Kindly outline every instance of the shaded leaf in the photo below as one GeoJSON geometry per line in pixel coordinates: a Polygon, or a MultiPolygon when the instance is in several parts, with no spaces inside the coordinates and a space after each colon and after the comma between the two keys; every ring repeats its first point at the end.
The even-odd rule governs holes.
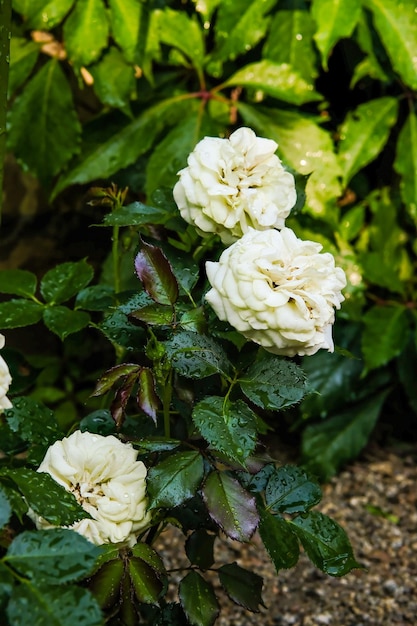
{"type": "Polygon", "coordinates": [[[0,327],[3,329],[15,328],[27,326],[37,323],[42,317],[45,306],[39,303],[23,299],[14,299],[6,302],[0,303],[0,327]]]}
{"type": "Polygon", "coordinates": [[[148,491],[150,498],[150,508],[163,507],[174,507],[179,505],[194,495],[200,484],[203,477],[203,460],[199,452],[195,451],[174,453],[154,467],[150,468],[148,475],[148,491]]]}
{"type": "Polygon", "coordinates": [[[212,585],[206,581],[202,576],[195,571],[190,571],[182,580],[179,587],[180,602],[190,624],[194,626],[212,626],[217,619],[220,609],[212,585]]]}
{"type": "MultiPolygon", "coordinates": [[[[11,506],[7,497],[3,489],[0,486],[0,530],[9,522],[11,515],[12,511],[11,506]]],[[[1,602],[1,588],[0,590],[0,604],[1,602]]]]}
{"type": "Polygon", "coordinates": [[[233,461],[242,464],[253,451],[256,444],[256,415],[241,399],[234,402],[227,401],[222,397],[206,397],[195,406],[192,413],[192,419],[201,434],[208,442],[212,448],[220,452],[233,461]]]}
{"type": "Polygon", "coordinates": [[[111,341],[116,344],[124,347],[128,351],[134,350],[136,346],[144,345],[145,339],[145,334],[143,329],[130,323],[127,316],[120,311],[116,311],[108,316],[98,325],[100,329],[106,336],[111,341]]]}
{"type": "Polygon", "coordinates": [[[416,220],[417,214],[417,115],[411,110],[402,128],[398,137],[394,167],[397,172],[401,177],[400,188],[403,201],[407,207],[411,217],[416,220]]]}
{"type": "Polygon", "coordinates": [[[175,439],[152,437],[147,437],[146,439],[142,439],[135,441],[140,450],[147,452],[160,452],[169,451],[173,450],[177,448],[181,445],[181,441],[175,439]]]}
{"type": "Polygon", "coordinates": [[[89,71],[93,77],[94,81],[94,90],[101,102],[110,107],[120,108],[128,113],[130,112],[129,103],[135,87],[134,68],[126,62],[121,52],[112,45],[104,54],[97,63],[90,67],[89,71]],[[108,79],[111,75],[111,80],[108,79]]]}
{"type": "Polygon", "coordinates": [[[190,378],[201,379],[217,373],[227,376],[232,367],[221,345],[209,337],[188,331],[182,331],[175,334],[172,339],[164,343],[169,358],[174,369],[183,376],[190,378]]]}
{"type": "Polygon", "coordinates": [[[259,605],[263,605],[262,596],[263,578],[252,572],[241,567],[235,563],[222,565],[218,570],[219,579],[222,586],[230,598],[237,604],[252,612],[259,612],[259,605]]]}
{"type": "Polygon", "coordinates": [[[111,368],[104,373],[97,382],[94,390],[91,396],[99,396],[104,394],[112,388],[117,383],[122,380],[127,376],[133,373],[139,374],[140,366],[134,363],[122,363],[124,364],[117,365],[111,368]]]}
{"type": "Polygon", "coordinates": [[[65,22],[63,27],[64,39],[68,56],[72,63],[78,68],[92,63],[98,59],[102,50],[106,46],[108,41],[109,27],[106,9],[102,0],[85,0],[82,2],[77,2],[73,10],[68,18],[65,22]]]}
{"type": "Polygon", "coordinates": [[[398,307],[390,306],[383,307],[379,306],[375,306],[366,312],[362,319],[364,324],[364,332],[362,338],[362,349],[365,361],[365,366],[369,370],[379,367],[387,363],[393,358],[401,353],[408,339],[408,332],[409,328],[407,311],[405,307],[399,306],[398,307]]]}
{"type": "Polygon", "coordinates": [[[288,569],[294,567],[298,561],[299,557],[299,544],[297,536],[292,530],[288,522],[280,516],[275,516],[260,506],[259,508],[260,516],[259,533],[263,543],[274,565],[277,572],[282,569],[288,569]]]}
{"type": "Polygon", "coordinates": [[[50,445],[58,439],[62,438],[63,433],[61,432],[53,412],[42,404],[29,397],[19,397],[13,399],[13,406],[4,412],[4,416],[11,430],[19,435],[24,441],[34,444],[50,445]]]}
{"type": "Polygon", "coordinates": [[[314,36],[315,41],[321,53],[324,68],[327,69],[327,60],[330,52],[337,41],[343,38],[349,38],[353,31],[360,16],[361,10],[361,0],[313,0],[311,8],[312,16],[316,22],[317,26],[317,30],[314,36]]]}
{"type": "Polygon", "coordinates": [[[128,564],[128,570],[133,590],[138,600],[146,604],[157,604],[160,596],[164,589],[164,585],[155,569],[144,560],[136,557],[130,557],[128,564]]]}
{"type": "Polygon", "coordinates": [[[154,302],[130,313],[129,316],[142,322],[149,325],[166,325],[170,326],[173,322],[175,313],[172,307],[173,306],[163,305],[154,302]]]}
{"type": "Polygon", "coordinates": [[[88,575],[91,571],[100,552],[100,548],[96,546],[79,534],[67,529],[59,529],[32,531],[25,531],[16,537],[10,545],[5,560],[22,575],[30,579],[36,580],[36,584],[60,585],[78,580],[88,575]]]}
{"type": "Polygon", "coordinates": [[[45,308],[43,315],[43,319],[47,328],[59,336],[62,341],[70,334],[77,332],[86,327],[90,321],[90,317],[88,313],[80,311],[74,311],[64,306],[56,306],[49,308],[45,308]]]}
{"type": "Polygon", "coordinates": [[[120,587],[121,581],[124,571],[124,564],[122,559],[116,558],[108,561],[104,563],[96,573],[90,578],[88,586],[89,589],[97,601],[100,607],[107,608],[113,606],[118,599],[120,594],[120,587]]]}
{"type": "Polygon", "coordinates": [[[137,276],[141,281],[147,293],[157,302],[165,305],[174,304],[178,296],[178,284],[174,275],[171,267],[161,248],[145,243],[147,242],[141,241],[141,248],[135,259],[135,268],[137,276]]]}
{"type": "Polygon", "coordinates": [[[265,496],[267,508],[273,512],[286,513],[304,513],[320,502],[322,496],[320,486],[308,476],[302,468],[295,466],[287,465],[276,469],[270,476],[267,483],[265,491],[265,496]]]}
{"type": "Polygon", "coordinates": [[[140,409],[153,420],[156,425],[157,422],[157,409],[159,408],[160,402],[156,393],[154,376],[152,370],[146,367],[140,369],[139,378],[139,389],[137,397],[137,402],[140,409]]]}
{"type": "Polygon", "coordinates": [[[20,269],[5,269],[0,272],[0,292],[29,298],[35,294],[37,285],[37,280],[36,275],[29,271],[20,269]]]}
{"type": "Polygon", "coordinates": [[[361,565],[355,560],[350,542],[345,532],[334,520],[319,512],[310,511],[307,515],[299,516],[288,522],[291,527],[298,537],[311,561],[320,569],[331,576],[342,576],[348,573],[355,568],[361,568],[361,565]]]}
{"type": "Polygon", "coordinates": [[[24,83],[31,73],[35,65],[39,55],[39,46],[33,42],[21,37],[13,36],[10,41],[10,63],[8,85],[8,89],[9,97],[14,94],[17,89],[24,83]]]}
{"type": "Polygon", "coordinates": [[[200,569],[205,570],[209,569],[214,563],[214,543],[216,538],[216,534],[210,534],[204,529],[198,529],[188,536],[185,545],[185,551],[188,558],[192,564],[198,566],[200,569]]]}
{"type": "Polygon", "coordinates": [[[103,224],[109,226],[141,226],[151,224],[165,224],[171,215],[170,209],[165,206],[156,207],[147,205],[137,201],[116,209],[104,217],[103,224]]]}
{"type": "Polygon", "coordinates": [[[70,262],[59,264],[47,272],[41,280],[40,289],[43,297],[48,304],[59,304],[69,299],[75,295],[88,284],[92,280],[94,273],[93,268],[84,259],[78,262],[70,262]]]}
{"type": "Polygon", "coordinates": [[[258,526],[259,518],[254,497],[245,490],[236,479],[227,474],[224,472],[211,472],[207,478],[202,490],[203,498],[209,512],[210,516],[230,538],[239,541],[244,542],[248,541],[258,526]]]}
{"type": "Polygon", "coordinates": [[[90,285],[78,292],[75,302],[75,307],[91,311],[106,311],[111,307],[115,305],[114,291],[109,285],[90,285]]]}

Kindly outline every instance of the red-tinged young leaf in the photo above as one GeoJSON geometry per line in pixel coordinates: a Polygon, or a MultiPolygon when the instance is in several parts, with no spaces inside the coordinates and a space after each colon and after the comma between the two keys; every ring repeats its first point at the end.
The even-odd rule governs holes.
{"type": "Polygon", "coordinates": [[[180,602],[189,622],[193,626],[212,626],[215,622],[219,613],[219,606],[212,585],[205,580],[202,576],[195,571],[191,571],[181,582],[179,588],[180,602]]]}
{"type": "Polygon", "coordinates": [[[178,296],[178,284],[169,262],[160,248],[141,241],[141,250],[135,258],[135,267],[137,275],[150,297],[157,302],[165,305],[174,304],[178,296]]]}
{"type": "Polygon", "coordinates": [[[106,371],[101,378],[97,381],[95,389],[91,395],[93,397],[102,395],[111,389],[115,383],[116,383],[122,378],[130,374],[139,372],[141,367],[136,364],[124,363],[125,364],[118,365],[106,371]]]}
{"type": "Polygon", "coordinates": [[[137,396],[137,402],[140,409],[153,420],[156,425],[157,422],[157,411],[159,404],[159,399],[156,393],[154,377],[151,369],[145,367],[140,370],[139,377],[139,388],[137,396]]]}
{"type": "Polygon", "coordinates": [[[239,541],[244,542],[248,541],[255,531],[259,522],[259,515],[256,507],[255,498],[243,488],[237,480],[224,472],[212,472],[209,475],[203,487],[202,494],[210,516],[230,538],[239,541]]]}
{"type": "Polygon", "coordinates": [[[229,597],[237,604],[252,612],[259,612],[259,605],[264,606],[262,599],[263,578],[254,573],[244,569],[235,563],[231,563],[223,566],[218,569],[219,579],[222,586],[229,597]]]}
{"type": "Polygon", "coordinates": [[[295,566],[299,558],[299,542],[296,534],[294,533],[286,520],[280,516],[275,516],[270,513],[261,506],[259,507],[260,515],[259,534],[266,549],[278,573],[282,569],[288,569],[295,566]]]}
{"type": "Polygon", "coordinates": [[[111,405],[110,410],[117,427],[120,427],[124,421],[125,409],[133,389],[138,377],[136,372],[126,376],[126,377],[123,383],[119,388],[111,405]]]}

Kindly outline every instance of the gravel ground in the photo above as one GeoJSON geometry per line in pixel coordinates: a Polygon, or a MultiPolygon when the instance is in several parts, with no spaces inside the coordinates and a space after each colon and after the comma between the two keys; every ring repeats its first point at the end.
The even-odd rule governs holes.
{"type": "MultiPolygon", "coordinates": [[[[264,577],[264,600],[266,607],[260,614],[249,613],[232,603],[219,590],[222,612],[215,626],[249,626],[261,624],[265,626],[311,626],[320,625],[343,626],[405,626],[417,624],[417,446],[384,450],[371,446],[361,459],[348,466],[339,476],[323,487],[323,500],[317,508],[340,523],[348,533],[357,559],[366,569],[353,571],[344,578],[333,578],[323,574],[313,566],[306,556],[302,555],[296,568],[276,574],[257,536],[247,545],[231,542],[217,542],[216,563],[235,561],[264,577]]],[[[178,557],[181,553],[182,535],[173,530],[163,535],[157,549],[161,550],[168,567],[181,567],[178,557]]]]}

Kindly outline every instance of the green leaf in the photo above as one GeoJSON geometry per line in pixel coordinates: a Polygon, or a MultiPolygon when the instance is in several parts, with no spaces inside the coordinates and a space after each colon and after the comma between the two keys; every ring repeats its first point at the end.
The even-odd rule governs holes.
{"type": "Polygon", "coordinates": [[[153,304],[147,305],[129,314],[132,318],[139,320],[149,325],[166,325],[170,326],[173,322],[175,313],[171,306],[163,305],[154,302],[153,304]]]}
{"type": "Polygon", "coordinates": [[[91,285],[78,292],[75,302],[75,308],[80,309],[84,309],[90,311],[105,311],[115,306],[114,289],[107,285],[91,285]]]}
{"type": "Polygon", "coordinates": [[[288,569],[293,567],[297,564],[299,557],[299,543],[297,537],[287,521],[279,516],[274,516],[262,507],[259,507],[260,515],[259,533],[263,543],[278,573],[282,569],[288,569]]]}
{"type": "Polygon", "coordinates": [[[6,302],[0,303],[0,327],[3,329],[8,329],[28,326],[37,323],[42,317],[45,306],[39,303],[23,299],[14,299],[6,302]]]}
{"type": "Polygon", "coordinates": [[[164,343],[169,358],[174,369],[183,376],[190,378],[201,379],[217,373],[227,377],[231,371],[232,367],[221,345],[209,337],[189,331],[182,331],[175,334],[173,338],[164,343]]]}
{"type": "Polygon", "coordinates": [[[20,438],[29,443],[46,446],[50,445],[62,437],[63,433],[61,432],[53,412],[45,406],[28,397],[13,398],[13,406],[4,412],[4,416],[10,429],[14,432],[18,434],[20,438]]]}
{"type": "Polygon", "coordinates": [[[36,293],[37,281],[36,275],[29,271],[20,269],[8,269],[0,271],[0,293],[6,293],[30,298],[36,293]]]}
{"type": "Polygon", "coordinates": [[[252,612],[259,612],[259,605],[263,605],[262,596],[263,578],[252,572],[241,567],[235,563],[222,565],[218,570],[219,579],[222,586],[229,597],[237,604],[252,612]]]}
{"type": "Polygon", "coordinates": [[[391,128],[397,120],[398,103],[397,99],[389,96],[365,102],[358,106],[355,110],[348,113],[347,117],[340,130],[339,160],[343,173],[343,178],[345,185],[361,169],[376,158],[387,141],[391,128]]]}
{"type": "Polygon", "coordinates": [[[336,43],[341,39],[350,37],[357,23],[361,13],[361,0],[313,0],[311,8],[311,14],[317,25],[317,30],[314,36],[314,39],[321,53],[324,68],[327,69],[327,62],[329,54],[336,43]]]}
{"type": "Polygon", "coordinates": [[[339,232],[345,241],[351,241],[358,236],[365,223],[365,207],[362,205],[357,205],[348,210],[343,216],[340,222],[339,228],[339,232]]]}
{"type": "Polygon", "coordinates": [[[398,307],[390,306],[374,306],[363,315],[364,331],[362,337],[362,349],[365,361],[365,365],[368,370],[371,370],[386,364],[393,358],[401,353],[408,339],[408,332],[409,326],[407,316],[407,308],[399,306],[398,307]]]}
{"type": "Polygon", "coordinates": [[[44,322],[48,329],[56,334],[62,341],[69,335],[79,331],[87,326],[90,321],[90,317],[88,313],[79,311],[74,311],[64,306],[53,306],[55,307],[45,308],[43,315],[44,322]]]}
{"type": "Polygon", "coordinates": [[[68,162],[71,157],[78,151],[81,126],[73,105],[71,89],[65,76],[57,60],[50,60],[34,76],[14,103],[9,116],[10,129],[8,136],[8,148],[13,151],[20,162],[31,171],[43,182],[48,183],[68,162]]]}
{"type": "Polygon", "coordinates": [[[400,187],[402,199],[408,210],[410,215],[413,219],[417,219],[417,115],[411,110],[399,134],[396,149],[396,155],[394,163],[394,168],[401,177],[400,187]]]}
{"type": "Polygon", "coordinates": [[[169,8],[162,10],[156,10],[154,14],[154,27],[157,31],[158,37],[161,42],[169,46],[173,46],[182,52],[188,59],[192,66],[201,69],[204,55],[204,43],[203,34],[199,23],[194,16],[190,17],[183,11],[175,11],[169,8]]]}
{"type": "Polygon", "coordinates": [[[416,55],[417,43],[417,24],[414,0],[403,0],[399,2],[395,0],[364,0],[364,6],[372,11],[375,27],[386,49],[393,67],[405,83],[413,89],[417,89],[417,59],[416,55]]]}
{"type": "Polygon", "coordinates": [[[63,32],[66,49],[70,61],[78,68],[89,65],[98,59],[103,48],[106,47],[108,41],[109,27],[106,9],[102,0],[83,0],[83,2],[77,2],[74,9],[64,24],[63,32]]]}
{"type": "Polygon", "coordinates": [[[199,452],[189,451],[191,452],[180,452],[172,454],[156,466],[151,468],[148,473],[148,491],[150,498],[150,508],[163,507],[174,507],[179,505],[194,495],[200,484],[203,477],[203,461],[199,452]]]}
{"type": "Polygon", "coordinates": [[[306,393],[307,389],[306,378],[303,371],[294,363],[286,360],[273,357],[265,358],[252,364],[245,373],[244,378],[239,378],[239,383],[243,392],[253,403],[262,408],[270,410],[279,410],[300,402],[306,393]]]}
{"type": "Polygon", "coordinates": [[[122,558],[116,558],[105,562],[100,568],[89,580],[88,587],[101,608],[110,608],[119,600],[121,580],[124,573],[124,564],[122,558]]]}
{"type": "Polygon", "coordinates": [[[59,304],[69,299],[75,295],[91,281],[94,274],[93,269],[84,259],[78,262],[69,262],[60,264],[47,272],[41,281],[40,289],[43,297],[48,304],[59,304]]]}
{"type": "Polygon", "coordinates": [[[179,100],[174,97],[152,106],[130,123],[117,132],[112,134],[110,138],[95,145],[92,150],[84,152],[76,165],[60,178],[53,192],[53,197],[70,185],[86,183],[96,179],[106,179],[119,170],[132,164],[149,149],[158,135],[168,124],[172,125],[188,113],[189,102],[179,100]]]}
{"type": "MultiPolygon", "coordinates": [[[[0,486],[0,530],[9,522],[11,515],[12,511],[11,506],[7,497],[3,489],[0,486]]],[[[0,605],[1,603],[1,583],[0,585],[0,605]]]]}
{"type": "Polygon", "coordinates": [[[28,26],[32,29],[50,30],[61,23],[69,12],[75,0],[46,0],[46,2],[34,2],[35,5],[31,11],[28,26]],[[41,6],[37,6],[39,3],[41,6]]]}
{"type": "Polygon", "coordinates": [[[98,604],[89,591],[77,586],[53,587],[42,587],[38,588],[27,585],[20,585],[14,589],[11,599],[7,608],[7,614],[11,624],[15,626],[22,624],[22,615],[25,620],[30,606],[30,620],[31,626],[43,626],[47,624],[51,626],[91,626],[102,626],[103,622],[102,614],[98,604]]]}
{"type": "Polygon", "coordinates": [[[12,591],[14,584],[14,579],[12,574],[9,568],[5,566],[1,561],[0,563],[0,616],[4,617],[4,608],[8,601],[12,591]]]}
{"type": "Polygon", "coordinates": [[[100,552],[100,548],[96,546],[79,534],[67,529],[52,529],[37,531],[25,531],[16,537],[11,544],[7,553],[5,560],[22,575],[30,579],[36,580],[36,584],[58,585],[76,581],[88,575],[91,571],[100,552]]]}
{"type": "Polygon", "coordinates": [[[107,226],[142,226],[150,224],[156,225],[159,224],[165,224],[171,216],[171,212],[164,206],[158,207],[149,206],[137,201],[132,203],[114,211],[104,217],[103,224],[107,226]]]}
{"type": "Polygon", "coordinates": [[[295,466],[287,465],[279,468],[275,468],[267,483],[265,491],[265,496],[267,508],[273,512],[293,514],[294,513],[304,513],[320,502],[322,496],[320,486],[308,476],[302,468],[295,466]]]}
{"type": "Polygon", "coordinates": [[[380,414],[381,409],[389,390],[384,390],[365,398],[359,402],[342,409],[332,416],[317,424],[306,426],[302,436],[302,458],[304,467],[309,471],[319,476],[322,480],[327,481],[348,461],[355,458],[366,444],[380,414]]]}
{"type": "Polygon", "coordinates": [[[303,516],[299,516],[288,522],[298,537],[311,561],[320,569],[331,576],[342,576],[348,573],[355,568],[361,568],[361,565],[355,560],[349,540],[345,532],[334,520],[319,512],[311,512],[303,516]]]}
{"type": "Polygon", "coordinates": [[[178,297],[178,284],[170,266],[169,262],[160,247],[148,244],[142,240],[140,243],[140,250],[135,258],[134,264],[136,273],[148,295],[156,302],[163,305],[173,305],[178,297]]]}
{"type": "Polygon", "coordinates": [[[185,551],[188,558],[192,564],[198,566],[200,569],[205,570],[209,569],[214,563],[214,542],[216,538],[216,534],[208,534],[205,529],[198,529],[188,536],[185,545],[185,551]]]}
{"type": "Polygon", "coordinates": [[[224,471],[219,472],[214,471],[209,474],[203,487],[202,494],[210,516],[225,533],[231,539],[243,542],[248,542],[258,526],[259,518],[254,497],[244,489],[238,481],[224,471]]]}
{"type": "Polygon", "coordinates": [[[397,364],[399,378],[404,389],[408,397],[409,402],[414,411],[417,413],[417,389],[415,383],[415,374],[414,365],[417,361],[417,347],[413,337],[410,338],[405,348],[399,356],[397,364]]]}
{"type": "Polygon", "coordinates": [[[195,425],[213,449],[217,450],[233,461],[242,464],[254,450],[256,443],[256,415],[241,399],[234,402],[227,401],[222,397],[206,397],[195,406],[192,413],[192,418],[195,425]]]}
{"type": "Polygon", "coordinates": [[[239,70],[223,83],[224,87],[235,85],[261,90],[272,97],[294,104],[299,105],[316,100],[321,100],[322,96],[314,90],[313,85],[305,80],[296,70],[286,63],[277,64],[269,60],[265,59],[248,65],[239,70]]]}
{"type": "MultiPolygon", "coordinates": [[[[382,250],[377,252],[367,252],[359,256],[362,267],[363,275],[367,282],[383,287],[403,295],[405,286],[404,282],[400,279],[399,272],[399,268],[395,267],[391,259],[384,258],[386,250],[382,250]]],[[[401,260],[398,254],[396,261],[401,260]]]]}
{"type": "Polygon", "coordinates": [[[6,477],[14,482],[24,497],[29,507],[31,507],[35,513],[41,516],[53,525],[57,525],[68,526],[81,519],[90,518],[90,515],[80,506],[72,493],[67,491],[46,473],[39,473],[28,468],[16,468],[14,469],[4,469],[0,470],[0,476],[6,477]]]}
{"type": "Polygon", "coordinates": [[[135,80],[133,67],[126,62],[121,52],[112,45],[104,54],[97,63],[90,67],[89,71],[93,77],[94,81],[94,91],[102,103],[110,107],[119,108],[130,114],[129,102],[135,87],[135,80]]]}
{"type": "Polygon", "coordinates": [[[353,88],[361,78],[368,76],[375,80],[378,80],[385,84],[392,81],[389,76],[390,72],[390,68],[385,64],[382,68],[380,61],[382,49],[382,45],[375,41],[375,31],[369,22],[367,14],[364,10],[358,22],[355,34],[355,38],[362,51],[366,54],[365,58],[356,65],[354,71],[350,86],[353,88]]]}
{"type": "Polygon", "coordinates": [[[18,88],[25,82],[31,73],[35,65],[39,55],[39,46],[33,42],[23,38],[13,36],[10,41],[10,62],[8,88],[9,97],[13,95],[18,88]]]}
{"type": "Polygon", "coordinates": [[[111,342],[124,347],[129,351],[133,350],[135,346],[143,345],[145,338],[144,330],[141,328],[130,323],[126,315],[119,311],[117,311],[107,316],[103,322],[98,325],[100,329],[111,342]]]}
{"type": "Polygon", "coordinates": [[[179,586],[179,594],[181,605],[187,617],[189,623],[193,626],[212,626],[215,622],[219,613],[219,605],[215,593],[211,584],[195,571],[190,571],[182,580],[179,586]]]}
{"type": "Polygon", "coordinates": [[[132,587],[138,600],[146,604],[157,604],[159,598],[164,590],[164,584],[158,572],[142,558],[130,557],[128,564],[128,571],[132,587]]]}
{"type": "Polygon", "coordinates": [[[115,41],[122,51],[125,58],[129,63],[133,63],[138,62],[136,52],[140,35],[141,19],[142,12],[148,9],[136,0],[109,0],[109,4],[110,10],[109,19],[111,27],[111,34],[115,41]]]}
{"type": "MultiPolygon", "coordinates": [[[[171,265],[179,285],[188,296],[191,292],[191,291],[198,281],[200,274],[200,269],[198,264],[193,261],[189,254],[178,250],[174,247],[164,243],[163,246],[163,250],[171,265]]],[[[201,313],[201,309],[192,309],[187,312],[192,317],[199,310],[201,313]]]]}
{"type": "Polygon", "coordinates": [[[314,22],[305,4],[298,2],[293,4],[294,8],[280,9],[274,14],[269,33],[262,51],[263,57],[271,60],[278,64],[288,64],[308,83],[317,75],[318,71],[315,64],[316,56],[313,44],[313,35],[315,28],[314,22]]]}

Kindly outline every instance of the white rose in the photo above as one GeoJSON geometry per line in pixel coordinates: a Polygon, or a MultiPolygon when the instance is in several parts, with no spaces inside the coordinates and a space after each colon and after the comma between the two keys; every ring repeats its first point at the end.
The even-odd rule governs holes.
{"type": "MultiPolygon", "coordinates": [[[[70,527],[97,545],[105,543],[123,543],[132,547],[137,542],[137,533],[149,525],[151,515],[147,512],[146,481],[147,469],[141,461],[137,461],[137,452],[131,444],[122,442],[114,436],[103,436],[86,432],[76,431],[68,437],[54,443],[47,452],[37,471],[47,473],[68,491],[72,492],[83,508],[91,515],[93,519],[82,519],[70,527]]],[[[39,529],[53,527],[45,520],[30,511],[30,515],[39,529]]]]}
{"type": "Polygon", "coordinates": [[[340,292],[346,285],[346,278],[343,270],[335,266],[334,257],[329,253],[320,253],[322,246],[316,242],[299,240],[291,229],[285,228],[279,231],[273,229],[264,231],[251,230],[238,241],[223,252],[218,262],[206,262],[206,272],[212,288],[205,297],[220,319],[227,321],[247,338],[261,345],[267,350],[276,354],[289,356],[300,355],[312,355],[321,348],[333,351],[332,326],[334,319],[334,308],[339,308],[344,298],[340,292]]]}
{"type": "Polygon", "coordinates": [[[232,133],[229,139],[207,137],[200,141],[188,158],[188,166],[179,172],[180,179],[176,184],[173,191],[174,198],[184,220],[196,226],[200,234],[217,233],[225,244],[231,243],[240,237],[252,227],[258,230],[283,227],[285,219],[296,202],[296,195],[294,177],[284,169],[279,158],[274,154],[278,146],[273,140],[257,137],[251,129],[243,127],[232,133]]]}
{"type": "MultiPolygon", "coordinates": [[[[1,414],[4,410],[12,407],[12,404],[6,395],[9,389],[12,379],[7,364],[4,359],[0,355],[0,412],[1,414]]],[[[5,341],[5,337],[0,333],[0,349],[4,347],[5,341]]]]}

